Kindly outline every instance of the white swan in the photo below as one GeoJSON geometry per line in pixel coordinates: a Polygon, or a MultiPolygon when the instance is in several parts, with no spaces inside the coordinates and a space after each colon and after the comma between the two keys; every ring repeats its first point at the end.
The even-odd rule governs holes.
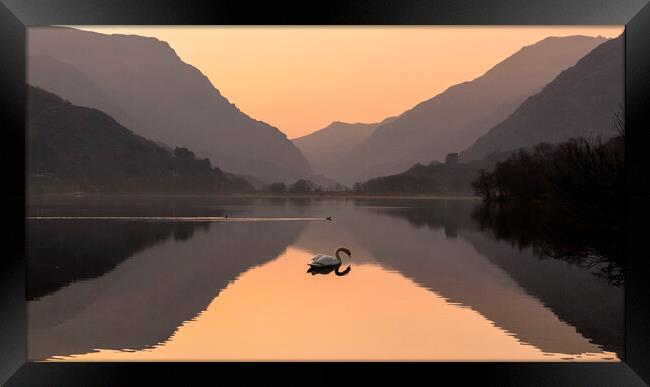
{"type": "Polygon", "coordinates": [[[343,252],[351,258],[351,253],[349,249],[345,248],[338,248],[335,253],[335,257],[327,255],[319,254],[313,257],[311,263],[307,264],[313,268],[317,268],[332,267],[341,265],[342,261],[338,253],[343,252]]]}

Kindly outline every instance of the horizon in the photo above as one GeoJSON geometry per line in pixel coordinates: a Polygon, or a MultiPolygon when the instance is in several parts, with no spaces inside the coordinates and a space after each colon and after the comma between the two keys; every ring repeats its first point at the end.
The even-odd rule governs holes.
{"type": "Polygon", "coordinates": [[[478,78],[497,64],[523,48],[550,37],[583,36],[613,38],[621,34],[624,26],[521,26],[511,27],[479,26],[457,27],[441,26],[419,27],[257,27],[170,26],[166,27],[130,26],[65,26],[105,34],[120,34],[152,37],[168,43],[182,60],[200,70],[221,94],[248,116],[275,126],[291,140],[311,134],[336,122],[353,123],[374,123],[400,114],[444,91],[451,86],[478,78]],[[436,56],[441,50],[455,55],[436,56]],[[224,44],[213,45],[215,38],[224,44]],[[394,54],[386,57],[386,51],[394,54]]]}

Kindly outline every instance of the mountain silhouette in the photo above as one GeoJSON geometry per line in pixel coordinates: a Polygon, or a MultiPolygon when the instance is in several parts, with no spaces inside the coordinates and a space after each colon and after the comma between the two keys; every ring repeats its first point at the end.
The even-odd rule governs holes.
{"type": "Polygon", "coordinates": [[[461,151],[492,127],[507,117],[529,96],[539,91],[562,71],[573,65],[582,57],[607,39],[600,37],[571,36],[567,37],[549,37],[529,46],[524,47],[498,64],[477,79],[452,86],[443,92],[403,113],[393,120],[378,126],[369,138],[354,149],[349,156],[332,168],[331,177],[349,184],[375,177],[400,172],[418,162],[427,163],[433,160],[442,160],[447,153],[461,151]]]}
{"type": "Polygon", "coordinates": [[[395,117],[391,117],[380,122],[372,123],[348,123],[337,121],[333,122],[324,128],[307,135],[292,140],[309,162],[314,171],[327,176],[336,174],[337,165],[344,159],[350,156],[351,151],[369,137],[378,126],[391,121],[395,117]]]}
{"type": "Polygon", "coordinates": [[[253,189],[244,179],[225,173],[218,168],[213,168],[209,160],[195,158],[194,154],[185,148],[177,148],[172,152],[149,140],[135,134],[101,111],[90,108],[76,106],[42,89],[28,86],[27,133],[27,173],[30,193],[42,193],[80,191],[107,193],[206,193],[247,191],[253,189]]]}
{"type": "Polygon", "coordinates": [[[624,82],[624,42],[622,35],[600,45],[571,67],[560,74],[540,92],[530,97],[509,117],[491,129],[461,154],[461,158],[468,160],[477,159],[491,152],[499,150],[505,151],[542,142],[558,143],[573,137],[593,138],[599,135],[610,137],[616,133],[613,129],[615,115],[623,104],[624,82]]]}
{"type": "Polygon", "coordinates": [[[191,148],[199,157],[207,157],[215,164],[234,173],[253,176],[267,181],[284,180],[288,181],[309,176],[311,172],[309,164],[292,142],[278,129],[248,116],[226,99],[198,69],[182,61],[168,43],[153,38],[131,35],[109,35],[58,27],[29,28],[28,35],[28,83],[44,88],[78,105],[92,107],[103,111],[138,134],[155,141],[161,141],[171,146],[191,148]]]}

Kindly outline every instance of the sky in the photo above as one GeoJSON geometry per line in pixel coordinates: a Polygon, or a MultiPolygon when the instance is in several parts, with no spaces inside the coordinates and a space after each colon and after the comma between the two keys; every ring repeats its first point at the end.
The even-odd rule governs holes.
{"type": "Polygon", "coordinates": [[[624,26],[528,26],[514,27],[492,26],[424,26],[405,27],[277,26],[71,26],[76,28],[110,34],[131,34],[153,37],[168,42],[182,60],[198,68],[226,98],[249,116],[277,127],[290,138],[299,137],[323,128],[334,121],[353,122],[377,122],[400,113],[458,83],[475,79],[524,46],[533,44],[549,36],[578,35],[616,37],[622,33],[624,26]]]}

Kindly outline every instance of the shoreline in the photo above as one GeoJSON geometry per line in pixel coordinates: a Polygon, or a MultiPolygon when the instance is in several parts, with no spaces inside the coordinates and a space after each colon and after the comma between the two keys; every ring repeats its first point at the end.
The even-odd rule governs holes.
{"type": "Polygon", "coordinates": [[[25,195],[26,203],[33,199],[64,198],[76,198],[80,199],[91,198],[127,198],[125,197],[140,198],[152,197],[159,198],[221,198],[282,199],[360,199],[441,199],[449,200],[451,199],[462,200],[482,200],[480,196],[469,194],[405,194],[401,195],[393,194],[361,194],[339,193],[289,193],[285,194],[263,193],[215,194],[155,194],[143,193],[139,194],[123,193],[116,194],[98,193],[87,194],[85,193],[52,193],[50,194],[29,194],[25,195]]]}

